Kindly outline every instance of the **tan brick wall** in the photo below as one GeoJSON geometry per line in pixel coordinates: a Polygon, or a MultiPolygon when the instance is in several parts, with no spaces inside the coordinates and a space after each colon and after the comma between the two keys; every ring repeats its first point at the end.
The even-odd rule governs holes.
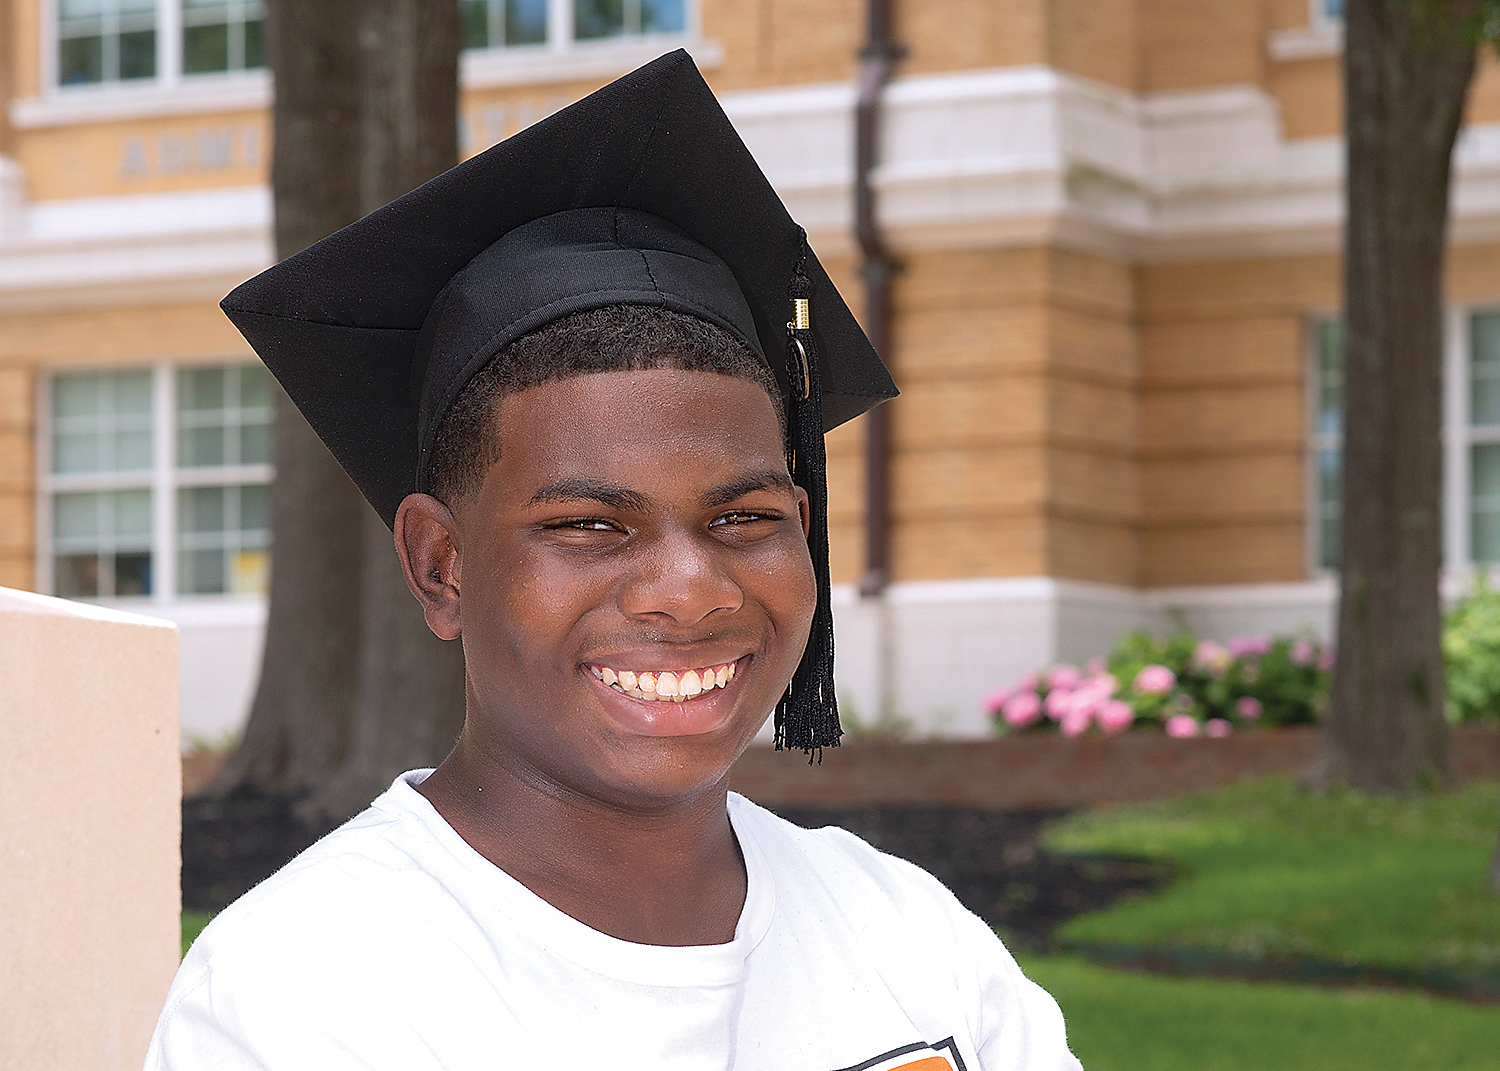
{"type": "Polygon", "coordinates": [[[1047,54],[1051,63],[1060,69],[1133,91],[1139,85],[1138,0],[1054,0],[1049,6],[1047,54]]]}
{"type": "Polygon", "coordinates": [[[1321,57],[1312,59],[1270,63],[1266,87],[1280,105],[1284,137],[1291,139],[1340,135],[1342,128],[1342,80],[1341,63],[1339,57],[1321,57]]]}
{"type": "MultiPolygon", "coordinates": [[[[1135,345],[1132,330],[1132,278],[1126,266],[1046,248],[915,255],[896,282],[892,371],[904,395],[892,404],[893,577],[908,580],[985,576],[1054,575],[1132,584],[1139,569],[1135,538],[1141,502],[1135,451],[1135,345]]],[[[830,516],[835,580],[850,582],[863,572],[863,421],[830,438],[830,516]]],[[[830,271],[857,312],[863,296],[844,262],[833,262],[830,271]]]]}
{"type": "Polygon", "coordinates": [[[35,495],[35,376],[30,368],[0,368],[0,586],[28,590],[35,587],[35,495]]]}
{"type": "Polygon", "coordinates": [[[1140,0],[1138,10],[1140,41],[1140,87],[1145,91],[1170,90],[1239,83],[1262,83],[1268,19],[1264,4],[1233,0],[1140,0]]]}
{"type": "Polygon", "coordinates": [[[1305,442],[1306,326],[1308,313],[1338,307],[1338,261],[1330,256],[1163,266],[1140,269],[1141,423],[1140,451],[1143,491],[1142,580],[1146,585],[1294,581],[1307,575],[1305,442]]]}

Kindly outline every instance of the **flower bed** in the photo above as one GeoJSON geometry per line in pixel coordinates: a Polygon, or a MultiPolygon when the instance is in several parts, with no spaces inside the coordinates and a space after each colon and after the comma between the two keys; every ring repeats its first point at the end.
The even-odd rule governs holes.
{"type": "Polygon", "coordinates": [[[1070,738],[1094,731],[1111,736],[1135,726],[1155,726],[1173,737],[1227,737],[1238,727],[1259,724],[1284,726],[1315,723],[1326,705],[1333,664],[1333,650],[1310,637],[1241,636],[1224,643],[1198,639],[1186,630],[1162,639],[1140,630],[1125,635],[1108,658],[1096,658],[1082,668],[1063,662],[988,695],[985,704],[1001,734],[1055,729],[1070,738]]]}

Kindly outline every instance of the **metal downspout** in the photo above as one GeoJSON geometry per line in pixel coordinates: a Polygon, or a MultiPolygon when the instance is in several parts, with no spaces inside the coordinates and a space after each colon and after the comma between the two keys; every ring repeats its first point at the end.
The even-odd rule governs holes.
{"type": "MultiPolygon", "coordinates": [[[[878,355],[890,365],[891,277],[898,267],[886,248],[878,224],[871,173],[877,161],[882,93],[895,62],[905,54],[905,48],[892,40],[892,0],[867,0],[867,37],[859,55],[861,63],[856,109],[855,180],[855,233],[862,255],[860,271],[865,285],[865,330],[878,355]]],[[[876,407],[866,415],[865,481],[866,499],[865,525],[866,569],[859,585],[863,597],[880,596],[889,580],[889,403],[876,407]]]]}

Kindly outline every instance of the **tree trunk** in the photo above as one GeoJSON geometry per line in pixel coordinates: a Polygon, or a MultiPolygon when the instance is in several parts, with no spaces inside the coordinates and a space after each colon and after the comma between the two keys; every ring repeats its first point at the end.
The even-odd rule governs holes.
{"type": "Polygon", "coordinates": [[[1323,745],[1307,779],[1316,787],[1340,781],[1367,791],[1395,792],[1452,781],[1447,728],[1443,715],[1444,670],[1440,648],[1442,319],[1444,255],[1451,155],[1476,57],[1471,0],[1350,0],[1345,9],[1345,61],[1347,200],[1345,244],[1345,405],[1339,654],[1323,745]]]}
{"type": "MultiPolygon", "coordinates": [[[[439,762],[456,740],[464,717],[464,667],[461,643],[439,641],[427,628],[420,606],[407,589],[389,531],[372,509],[365,508],[360,526],[362,564],[359,667],[356,680],[351,750],[336,775],[317,788],[302,810],[310,818],[338,820],[362,808],[403,770],[439,762]]],[[[358,30],[362,69],[363,143],[358,180],[362,212],[374,211],[457,163],[457,77],[461,37],[457,3],[416,0],[364,0],[358,30]]]]}
{"type": "MultiPolygon", "coordinates": [[[[217,796],[240,787],[274,795],[304,795],[327,780],[348,754],[359,646],[360,565],[358,532],[364,499],[284,393],[277,392],[274,450],[276,477],[271,490],[273,553],[265,648],[257,691],[241,745],[206,791],[217,796]]],[[[275,77],[272,183],[277,257],[285,258],[359,218],[360,99],[358,43],[348,29],[360,13],[360,0],[321,0],[317,3],[269,0],[265,25],[267,52],[275,77]]]]}
{"type": "MultiPolygon", "coordinates": [[[[463,664],[460,644],[444,644],[431,635],[402,577],[389,532],[285,396],[278,399],[273,490],[273,563],[266,643],[259,685],[242,744],[207,791],[218,796],[238,788],[303,799],[297,812],[319,826],[340,820],[361,808],[401,770],[438,762],[455,740],[463,718],[463,664]]],[[[267,8],[267,45],[275,77],[273,185],[278,258],[290,255],[433,177],[457,161],[457,70],[460,36],[457,3],[422,4],[415,0],[321,0],[311,3],[271,0],[267,8]]]]}

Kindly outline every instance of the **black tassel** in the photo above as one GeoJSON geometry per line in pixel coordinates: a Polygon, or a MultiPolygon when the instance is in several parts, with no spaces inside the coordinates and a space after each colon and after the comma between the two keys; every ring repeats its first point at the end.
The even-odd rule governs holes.
{"type": "Polygon", "coordinates": [[[797,300],[809,301],[812,285],[805,272],[806,239],[788,291],[794,307],[793,321],[788,323],[787,370],[791,393],[788,415],[792,479],[808,493],[810,517],[809,545],[817,586],[817,600],[808,643],[790,686],[775,710],[775,747],[807,752],[810,762],[819,757],[822,747],[837,747],[842,734],[834,685],[834,642],[830,587],[826,474],[819,362],[808,315],[797,316],[797,300]]]}

